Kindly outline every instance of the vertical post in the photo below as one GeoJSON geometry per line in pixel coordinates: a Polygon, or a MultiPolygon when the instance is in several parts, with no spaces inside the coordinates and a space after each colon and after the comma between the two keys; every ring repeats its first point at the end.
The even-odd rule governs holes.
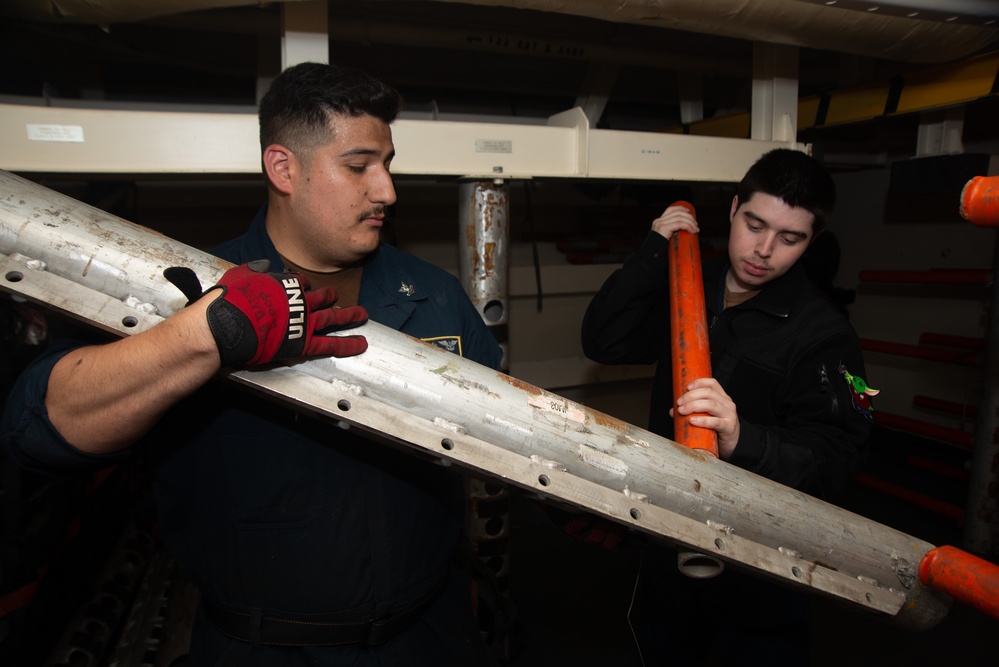
{"type": "Polygon", "coordinates": [[[473,304],[497,339],[503,351],[502,370],[508,370],[507,334],[509,290],[509,200],[507,187],[501,179],[464,181],[459,184],[459,278],[473,304]]]}
{"type": "MultiPolygon", "coordinates": [[[[999,556],[999,468],[999,361],[999,278],[999,240],[997,242],[994,264],[990,306],[987,323],[982,392],[974,433],[972,462],[963,543],[968,550],[986,557],[994,558],[999,556]]],[[[999,177],[974,177],[965,185],[961,197],[960,214],[975,226],[999,228],[999,177]]]]}
{"type": "Polygon", "coordinates": [[[751,140],[794,142],[796,137],[798,97],[799,55],[797,47],[758,42],[754,44],[751,125],[751,140]]]}
{"type": "MultiPolygon", "coordinates": [[[[507,335],[509,289],[509,201],[507,187],[501,179],[462,181],[459,185],[459,280],[476,309],[500,344],[502,351],[501,370],[506,372],[509,368],[507,335]]],[[[509,491],[506,485],[469,476],[465,479],[468,508],[465,533],[480,567],[473,582],[476,587],[494,586],[497,594],[506,597],[509,592],[509,491]],[[492,581],[483,580],[483,571],[492,581]]],[[[477,606],[483,595],[477,595],[476,612],[480,630],[488,645],[506,655],[509,649],[503,619],[498,617],[499,610],[486,611],[477,606]]]]}
{"type": "Polygon", "coordinates": [[[326,2],[313,0],[308,2],[281,3],[281,70],[303,62],[312,62],[329,63],[329,42],[328,9],[326,2]]]}

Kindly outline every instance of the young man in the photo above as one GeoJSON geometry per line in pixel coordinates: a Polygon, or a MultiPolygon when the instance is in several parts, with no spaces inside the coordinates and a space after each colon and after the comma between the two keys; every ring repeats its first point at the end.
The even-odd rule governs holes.
{"type": "MultiPolygon", "coordinates": [[[[672,439],[674,411],[691,416],[690,423],[717,432],[720,458],[751,472],[830,501],[847,486],[863,461],[870,428],[869,404],[851,390],[851,377],[865,374],[857,335],[838,308],[809,281],[800,260],[811,243],[825,228],[835,200],[834,182],[820,162],[798,151],[778,149],[764,155],[744,176],[732,201],[727,255],[704,265],[703,274],[709,333],[712,377],[694,379],[674,401],[669,323],[668,240],[677,231],[699,232],[698,220],[684,207],[671,206],[656,220],[638,252],[607,280],[588,308],[581,331],[585,355],[605,364],[658,363],[651,398],[650,430],[672,439]]],[[[666,597],[654,601],[646,593],[641,614],[659,620],[658,629],[649,628],[642,642],[647,664],[678,664],[687,664],[681,656],[708,655],[710,642],[703,628],[719,628],[728,640],[737,632],[754,636],[765,631],[786,640],[767,643],[768,657],[788,656],[800,665],[801,653],[779,653],[796,649],[803,600],[787,595],[785,590],[728,570],[715,580],[695,581],[676,575],[675,557],[652,548],[642,569],[642,586],[666,597]],[[683,619],[696,618],[701,605],[709,621],[692,625],[683,619]],[[666,629],[677,634],[666,648],[666,629]]],[[[728,643],[745,659],[753,652],[752,643],[744,637],[728,643]]]]}
{"type": "Polygon", "coordinates": [[[280,74],[259,106],[262,163],[268,186],[268,201],[245,234],[213,251],[238,265],[203,295],[181,266],[169,275],[193,302],[149,331],[107,345],[58,345],[22,374],[5,410],[2,437],[11,455],[25,467],[54,474],[110,465],[139,445],[154,463],[154,490],[164,542],[201,595],[191,646],[191,665],[488,664],[470,608],[469,588],[451,559],[462,528],[463,496],[460,476],[234,388],[208,382],[221,368],[320,355],[346,356],[364,352],[364,338],[314,336],[323,328],[356,326],[369,318],[418,338],[456,341],[463,356],[498,369],[501,350],[453,276],[379,241],[386,210],[396,199],[389,168],[394,152],[390,126],[402,103],[396,91],[362,73],[307,62],[280,74]],[[306,296],[304,337],[292,325],[301,316],[300,293],[306,296]],[[256,308],[262,298],[283,304],[274,310],[256,308]]]}

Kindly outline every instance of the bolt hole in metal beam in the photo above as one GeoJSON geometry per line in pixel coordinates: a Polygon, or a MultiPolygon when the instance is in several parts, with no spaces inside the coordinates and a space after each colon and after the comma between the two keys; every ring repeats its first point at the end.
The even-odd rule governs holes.
{"type": "Polygon", "coordinates": [[[14,282],[12,283],[20,282],[24,277],[22,273],[18,271],[10,271],[5,275],[5,279],[9,282],[14,282]]]}
{"type": "Polygon", "coordinates": [[[441,441],[441,445],[444,450],[450,451],[454,449],[454,443],[450,438],[446,438],[441,441]]]}
{"type": "Polygon", "coordinates": [[[550,478],[546,475],[540,475],[538,478],[538,482],[539,482],[541,486],[548,486],[550,483],[550,478]]]}
{"type": "Polygon", "coordinates": [[[125,316],[121,321],[123,326],[127,328],[133,328],[138,325],[138,319],[134,317],[130,316],[125,316]]]}
{"type": "Polygon", "coordinates": [[[338,409],[345,412],[351,410],[351,405],[349,401],[345,399],[342,399],[337,402],[338,409]]]}
{"type": "Polygon", "coordinates": [[[636,508],[631,508],[630,511],[630,515],[632,519],[637,521],[641,519],[641,511],[636,508]]]}

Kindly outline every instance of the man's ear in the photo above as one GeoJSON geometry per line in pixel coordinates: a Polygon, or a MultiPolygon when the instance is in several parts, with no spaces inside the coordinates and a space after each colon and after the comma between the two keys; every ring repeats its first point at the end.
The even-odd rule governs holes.
{"type": "Polygon", "coordinates": [[[730,223],[734,221],[735,214],[738,209],[739,205],[738,195],[734,195],[733,198],[730,213],[730,223]]]}
{"type": "Polygon", "coordinates": [[[268,180],[276,189],[285,194],[290,193],[293,185],[293,179],[298,169],[298,162],[293,152],[279,144],[273,144],[266,147],[262,154],[262,165],[268,180]]]}

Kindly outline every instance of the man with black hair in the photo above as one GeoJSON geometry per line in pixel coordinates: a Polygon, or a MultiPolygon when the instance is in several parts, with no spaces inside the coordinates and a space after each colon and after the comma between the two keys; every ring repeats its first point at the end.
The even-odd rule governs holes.
{"type": "Polygon", "coordinates": [[[168,277],[191,299],[187,307],[146,332],[104,345],[58,344],[21,375],[6,407],[1,435],[10,455],[26,468],[64,476],[122,461],[138,445],[153,462],[154,492],[165,545],[201,594],[189,656],[192,665],[479,665],[491,662],[472,617],[470,587],[453,555],[463,527],[464,487],[458,474],[221,383],[208,383],[222,367],[257,366],[281,360],[362,354],[367,342],[360,336],[326,337],[320,332],[357,326],[370,319],[497,369],[501,350],[454,276],[380,241],[380,231],[396,196],[389,168],[395,152],[390,127],[402,103],[396,90],[361,72],[307,62],[287,69],[276,79],[260,105],[261,156],[269,197],[246,233],[212,251],[237,265],[205,292],[185,267],[169,269],[168,277]]]}
{"type": "MultiPolygon", "coordinates": [[[[589,306],[582,327],[582,345],[588,358],[607,364],[657,364],[650,405],[650,430],[673,439],[673,411],[690,416],[690,424],[716,431],[720,458],[744,469],[818,497],[832,501],[849,484],[864,459],[871,418],[868,396],[856,394],[851,380],[865,374],[858,337],[838,307],[810,282],[799,259],[827,226],[835,200],[834,181],[820,162],[798,150],[778,149],[763,155],[745,174],[731,203],[728,252],[703,266],[712,377],[694,379],[680,396],[673,397],[668,272],[668,241],[677,230],[699,233],[698,219],[684,206],[671,206],[656,220],[639,250],[609,277],[589,306]]],[[[712,580],[691,580],[677,574],[676,554],[653,546],[645,554],[640,581],[636,630],[647,665],[692,664],[716,651],[727,664],[750,664],[754,658],[785,659],[796,665],[807,659],[806,598],[729,569],[712,580]]]]}

